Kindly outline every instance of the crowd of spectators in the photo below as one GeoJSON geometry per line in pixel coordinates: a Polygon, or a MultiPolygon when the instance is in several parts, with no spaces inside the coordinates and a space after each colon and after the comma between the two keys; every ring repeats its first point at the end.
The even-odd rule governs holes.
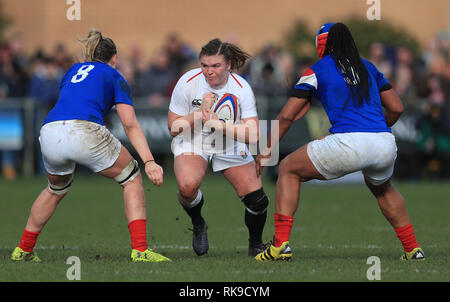
{"type": "MultiPolygon", "coordinates": [[[[432,37],[420,56],[414,57],[409,49],[402,47],[397,48],[379,43],[373,43],[367,58],[374,63],[390,82],[403,101],[407,113],[414,117],[415,124],[411,130],[416,132],[414,148],[409,148],[416,165],[408,165],[412,171],[404,171],[405,176],[448,178],[450,171],[449,163],[450,155],[450,120],[448,116],[450,68],[450,38],[432,37]]],[[[23,39],[19,34],[0,45],[0,103],[7,98],[17,98],[30,97],[42,108],[49,110],[57,100],[60,81],[64,73],[76,60],[62,44],[55,46],[53,51],[46,53],[40,50],[31,56],[25,55],[23,39]]],[[[198,66],[197,50],[185,42],[179,34],[173,33],[166,37],[161,46],[147,59],[142,48],[138,45],[132,46],[128,57],[119,56],[117,68],[124,76],[131,86],[133,97],[144,101],[153,107],[166,106],[177,79],[187,70],[198,66]]],[[[315,61],[307,60],[295,60],[291,54],[274,44],[269,44],[254,55],[247,65],[239,73],[250,82],[256,96],[275,97],[280,96],[285,98],[301,73],[315,61]]],[[[8,150],[0,150],[0,163],[4,178],[13,179],[20,170],[20,152],[8,150]]],[[[19,114],[12,109],[6,114],[19,114]]],[[[0,109],[0,113],[5,114],[5,109],[0,109]]]]}

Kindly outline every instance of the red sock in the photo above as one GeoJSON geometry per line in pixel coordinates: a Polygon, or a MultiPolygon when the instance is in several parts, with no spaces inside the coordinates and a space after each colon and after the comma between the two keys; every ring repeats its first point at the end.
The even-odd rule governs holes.
{"type": "Polygon", "coordinates": [[[131,240],[131,245],[132,249],[135,249],[139,251],[144,251],[148,248],[146,236],[146,219],[136,219],[138,220],[134,220],[128,224],[131,240]]]}
{"type": "Polygon", "coordinates": [[[276,213],[274,214],[275,228],[275,233],[274,240],[273,244],[277,247],[281,246],[282,242],[289,241],[289,238],[293,223],[294,219],[293,217],[283,215],[276,213]]]}
{"type": "Polygon", "coordinates": [[[410,252],[411,251],[415,248],[420,247],[416,239],[412,225],[412,223],[409,223],[409,224],[400,228],[396,228],[394,229],[403,246],[403,247],[406,252],[410,252]]]}
{"type": "Polygon", "coordinates": [[[37,238],[40,233],[41,232],[31,232],[25,229],[24,230],[23,234],[20,240],[19,247],[20,248],[24,251],[27,252],[32,252],[37,240],[37,238]]]}

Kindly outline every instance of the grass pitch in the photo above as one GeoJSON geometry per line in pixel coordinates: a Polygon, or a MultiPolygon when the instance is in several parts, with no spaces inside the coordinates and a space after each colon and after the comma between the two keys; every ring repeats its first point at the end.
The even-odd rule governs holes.
{"type": "MultiPolygon", "coordinates": [[[[205,197],[203,213],[209,226],[208,233],[210,244],[209,254],[201,257],[196,256],[191,247],[192,235],[190,221],[178,203],[175,179],[169,172],[161,189],[144,180],[148,207],[148,241],[151,248],[171,258],[174,262],[153,264],[129,262],[130,243],[126,220],[124,215],[121,188],[114,182],[96,175],[77,175],[69,194],[58,207],[54,215],[39,237],[35,250],[43,262],[38,264],[28,263],[11,263],[10,253],[18,243],[33,201],[46,184],[45,178],[19,179],[13,182],[0,181],[1,192],[0,213],[0,281],[68,281],[66,274],[71,265],[65,263],[71,255],[80,258],[81,282],[100,281],[231,282],[367,281],[368,257],[375,256],[380,258],[381,281],[450,281],[450,243],[449,239],[450,229],[450,185],[442,183],[396,183],[397,188],[405,198],[417,238],[428,258],[423,262],[403,262],[399,260],[402,250],[401,245],[392,229],[379,210],[375,199],[364,185],[327,185],[305,184],[302,188],[300,205],[296,215],[291,236],[291,245],[294,255],[291,262],[259,263],[247,256],[248,233],[244,223],[244,208],[231,186],[222,176],[208,175],[201,187],[205,197]]],[[[270,240],[274,232],[273,221],[275,186],[268,179],[264,184],[264,189],[271,199],[264,236],[264,240],[270,240]]]]}

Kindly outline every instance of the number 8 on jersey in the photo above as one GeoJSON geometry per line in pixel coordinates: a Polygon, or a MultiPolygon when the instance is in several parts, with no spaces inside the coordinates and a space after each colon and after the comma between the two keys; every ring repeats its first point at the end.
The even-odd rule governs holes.
{"type": "Polygon", "coordinates": [[[91,71],[95,66],[93,65],[82,65],[78,70],[76,74],[72,77],[71,82],[74,83],[78,83],[82,81],[88,76],[90,70],[91,71]]]}

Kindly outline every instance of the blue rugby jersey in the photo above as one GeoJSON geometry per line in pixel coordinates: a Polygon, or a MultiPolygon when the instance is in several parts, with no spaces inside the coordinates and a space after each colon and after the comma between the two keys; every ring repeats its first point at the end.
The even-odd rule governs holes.
{"type": "Polygon", "coordinates": [[[292,91],[292,96],[310,99],[313,94],[320,101],[328,116],[331,126],[330,133],[358,132],[391,132],[391,130],[386,124],[381,103],[380,92],[392,88],[389,83],[373,64],[366,60],[362,59],[370,76],[369,87],[369,102],[364,101],[360,107],[352,96],[350,88],[336,66],[335,62],[331,56],[327,55],[305,71],[292,91]]]}
{"type": "Polygon", "coordinates": [[[127,82],[120,73],[106,63],[100,62],[87,62],[75,64],[68,69],[61,82],[59,98],[56,104],[46,117],[44,124],[55,121],[80,119],[89,121],[104,125],[103,117],[108,113],[115,104],[120,103],[128,104],[133,106],[130,88],[127,82]]]}

